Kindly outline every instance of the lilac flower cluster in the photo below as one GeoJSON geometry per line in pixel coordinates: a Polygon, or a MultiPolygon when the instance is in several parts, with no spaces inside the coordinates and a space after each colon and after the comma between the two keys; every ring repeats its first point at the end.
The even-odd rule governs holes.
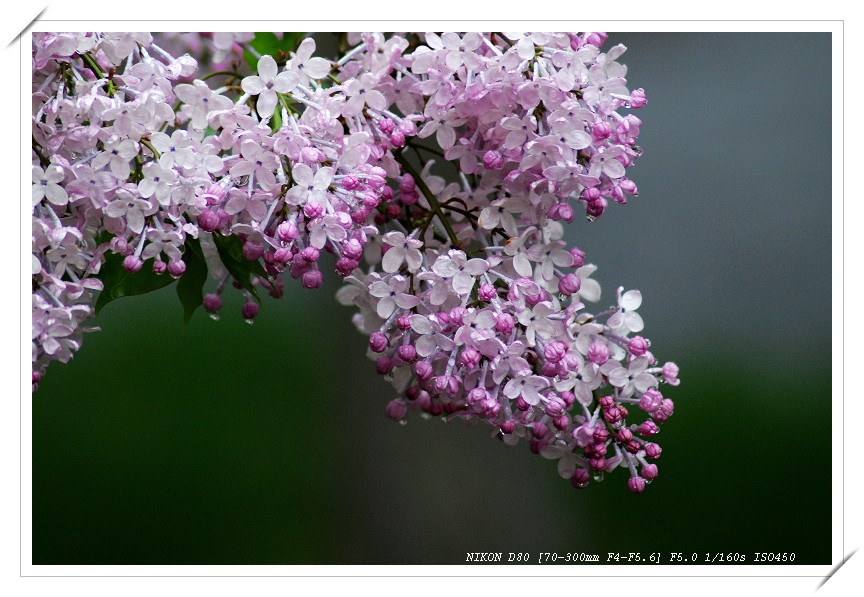
{"type": "Polygon", "coordinates": [[[154,279],[186,281],[199,260],[216,280],[215,291],[205,294],[193,283],[191,304],[218,316],[228,281],[247,296],[242,315],[251,321],[258,312],[258,288],[280,297],[286,273],[310,290],[321,286],[323,268],[332,267],[346,282],[338,301],[359,308],[354,323],[369,336],[369,354],[400,394],[386,406],[388,416],[402,422],[411,407],[428,415],[487,422],[508,445],[525,439],[533,452],[558,461],[558,472],[579,488],[619,466],[630,470],[628,487],[636,493],[657,476],[658,445],[651,440],[674,407],[658,388],[679,383],[675,364],[659,365],[642,335],[641,293],[619,289],[616,305],[593,316],[582,301],[597,302],[601,292],[582,251],[564,243],[562,222],[571,222],[580,208],[591,221],[638,191],[625,171],[642,152],[635,143],[642,121],[628,112],[647,103],[642,90],[627,90],[621,45],[602,53],[605,33],[348,34],[349,49],[334,61],[315,55],[316,41],[307,37],[290,52],[258,56],[255,74],[244,74],[231,57],[254,52],[251,34],[167,38],[159,45],[150,34],[37,34],[33,36],[33,340],[34,386],[50,360],[68,361],[80,344],[80,333],[102,297],[133,293],[124,284],[148,266],[154,279]],[[200,49],[225,68],[196,79],[199,62],[177,48],[200,49]],[[106,268],[122,267],[122,284],[106,268]],[[629,411],[638,409],[647,415],[636,423],[629,411]]]}

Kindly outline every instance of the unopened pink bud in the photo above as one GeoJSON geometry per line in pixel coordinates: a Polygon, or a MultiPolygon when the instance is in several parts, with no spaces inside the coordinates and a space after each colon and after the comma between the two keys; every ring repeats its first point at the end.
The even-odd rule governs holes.
{"type": "Polygon", "coordinates": [[[466,398],[467,403],[472,406],[476,404],[480,403],[485,400],[489,397],[488,393],[482,388],[477,387],[471,390],[468,394],[466,398]]]}
{"type": "Polygon", "coordinates": [[[609,350],[606,344],[599,342],[594,342],[589,347],[587,356],[590,362],[594,363],[600,366],[604,365],[609,359],[609,350]]]}
{"type": "Polygon", "coordinates": [[[273,254],[274,261],[278,263],[286,264],[293,258],[293,254],[289,248],[278,248],[273,254]]]}
{"type": "Polygon", "coordinates": [[[314,202],[309,202],[304,206],[303,211],[304,214],[308,220],[312,220],[320,218],[324,212],[324,207],[320,203],[314,202]]]}
{"type": "Polygon", "coordinates": [[[242,253],[248,261],[255,261],[259,259],[263,255],[264,251],[264,247],[260,244],[250,241],[246,241],[242,248],[242,253]]]}
{"type": "Polygon", "coordinates": [[[603,121],[596,124],[592,127],[591,132],[592,138],[596,141],[602,141],[609,138],[612,132],[612,128],[608,122],[603,121]]]}
{"type": "Polygon", "coordinates": [[[200,195],[205,199],[208,206],[211,206],[221,204],[224,199],[226,194],[225,190],[221,185],[214,183],[209,186],[207,190],[200,195]]]}
{"type": "Polygon", "coordinates": [[[546,402],[545,409],[546,414],[553,418],[561,415],[565,411],[566,406],[562,400],[556,396],[553,396],[546,402]]]}
{"type": "Polygon", "coordinates": [[[595,218],[599,217],[604,213],[605,209],[605,205],[602,199],[594,200],[588,202],[586,206],[586,212],[589,217],[595,218]]]}
{"type": "Polygon", "coordinates": [[[663,397],[661,393],[655,389],[649,388],[642,396],[640,399],[639,406],[642,410],[649,413],[649,414],[655,412],[660,405],[663,399],[663,397]]]}
{"type": "Polygon", "coordinates": [[[397,148],[401,147],[405,147],[405,134],[401,131],[393,131],[390,135],[390,145],[397,148]]]}
{"type": "Polygon", "coordinates": [[[373,352],[380,353],[385,351],[388,347],[388,343],[387,336],[383,333],[379,331],[372,334],[369,339],[369,344],[370,348],[373,352]]]}
{"type": "Polygon", "coordinates": [[[558,341],[553,341],[546,345],[544,349],[544,355],[547,360],[552,363],[556,363],[562,360],[568,351],[568,347],[564,342],[558,341]]]}
{"type": "Polygon", "coordinates": [[[584,263],[585,257],[585,253],[580,248],[573,246],[568,251],[573,258],[573,262],[572,267],[577,268],[581,267],[584,263]]]}
{"type": "Polygon", "coordinates": [[[425,361],[418,361],[414,366],[414,370],[415,374],[419,380],[423,381],[427,381],[432,378],[433,372],[433,367],[429,362],[425,361]]]}
{"type": "Polygon", "coordinates": [[[155,259],[153,263],[152,268],[153,272],[159,275],[164,274],[167,270],[167,264],[159,259],[155,259]]]}
{"type": "Polygon", "coordinates": [[[653,414],[654,419],[658,422],[662,424],[670,417],[671,417],[674,411],[674,404],[672,400],[667,398],[663,399],[659,407],[653,414]]]}
{"type": "Polygon", "coordinates": [[[378,128],[383,134],[388,135],[392,133],[395,128],[395,126],[392,120],[388,118],[385,118],[378,122],[378,128]]]}
{"type": "Polygon", "coordinates": [[[494,286],[488,283],[481,285],[478,289],[478,300],[485,302],[489,302],[498,295],[494,286]]]}
{"type": "Polygon", "coordinates": [[[585,43],[591,45],[598,47],[602,46],[608,38],[608,34],[604,32],[591,32],[585,34],[585,43]]]}
{"type": "Polygon", "coordinates": [[[109,243],[109,247],[112,252],[117,254],[121,254],[126,252],[129,249],[127,241],[121,237],[113,237],[109,243]]]}
{"type": "Polygon", "coordinates": [[[259,307],[257,303],[253,301],[247,301],[243,306],[241,310],[244,319],[248,320],[252,320],[258,315],[259,311],[259,307]]]}
{"type": "Polygon", "coordinates": [[[346,175],[341,181],[341,185],[345,190],[352,191],[357,189],[360,185],[359,180],[354,176],[350,175],[346,175]]]}
{"type": "Polygon", "coordinates": [[[218,314],[223,305],[223,301],[219,295],[212,293],[210,293],[203,296],[203,305],[206,311],[211,314],[218,314]]]}
{"type": "Polygon", "coordinates": [[[500,410],[500,405],[497,400],[490,397],[482,402],[481,406],[483,413],[487,418],[494,419],[499,414],[500,410]]]}
{"type": "Polygon", "coordinates": [[[185,262],[181,260],[177,260],[169,263],[167,267],[169,273],[172,277],[177,278],[183,275],[186,270],[186,266],[185,262]]]}
{"type": "Polygon", "coordinates": [[[463,366],[469,369],[475,369],[479,364],[481,357],[480,353],[472,347],[466,347],[461,354],[459,358],[459,363],[463,366]]]}
{"type": "Polygon", "coordinates": [[[541,374],[548,377],[553,377],[558,374],[558,365],[547,361],[548,362],[544,362],[541,368],[541,374]]]}
{"type": "Polygon", "coordinates": [[[658,475],[658,468],[656,464],[650,463],[643,466],[640,475],[647,480],[651,480],[655,479],[658,475]]]}
{"type": "Polygon", "coordinates": [[[296,225],[293,221],[282,221],[277,228],[277,235],[282,242],[290,242],[294,240],[300,235],[296,225]]]}
{"type": "Polygon", "coordinates": [[[577,293],[581,288],[581,279],[573,273],[568,273],[559,280],[558,288],[560,293],[565,296],[570,296],[577,293]]]}
{"type": "Polygon", "coordinates": [[[503,313],[496,316],[496,322],[495,329],[505,336],[509,335],[515,327],[515,323],[512,317],[509,314],[503,313]]]}
{"type": "Polygon", "coordinates": [[[398,422],[404,419],[408,410],[407,405],[402,400],[394,399],[389,402],[386,407],[386,416],[391,419],[398,422]]]}
{"type": "Polygon", "coordinates": [[[662,453],[662,448],[658,444],[654,443],[649,443],[644,446],[645,452],[647,457],[654,459],[659,458],[662,453]]]}
{"type": "Polygon", "coordinates": [[[413,345],[409,344],[402,344],[397,350],[397,354],[399,358],[403,361],[407,363],[413,362],[417,355],[416,350],[413,345]]]}
{"type": "Polygon", "coordinates": [[[376,361],[376,369],[379,375],[384,375],[388,374],[393,371],[394,365],[391,359],[385,356],[381,356],[376,361]]]}
{"type": "Polygon", "coordinates": [[[641,357],[648,351],[649,345],[645,338],[639,336],[635,336],[630,339],[628,346],[629,350],[631,354],[637,357],[641,357]]]}
{"type": "Polygon", "coordinates": [[[627,485],[629,490],[634,493],[640,493],[644,491],[646,484],[644,478],[637,476],[628,479],[627,485]]]}
{"type": "Polygon", "coordinates": [[[566,412],[553,419],[553,425],[559,430],[563,430],[567,429],[570,425],[571,420],[568,414],[566,412]]]}
{"type": "Polygon", "coordinates": [[[323,277],[319,270],[311,270],[302,274],[302,286],[307,289],[317,289],[322,285],[323,277]]]}
{"type": "Polygon", "coordinates": [[[214,212],[209,210],[204,210],[198,217],[198,224],[201,229],[207,232],[212,232],[218,228],[220,219],[218,215],[214,212]]]}
{"type": "Polygon", "coordinates": [[[649,437],[656,434],[659,430],[658,426],[649,418],[637,427],[637,432],[641,435],[645,437],[649,437]]]}
{"type": "Polygon", "coordinates": [[[489,150],[484,154],[483,159],[483,163],[485,168],[490,169],[502,169],[504,162],[501,154],[493,150],[489,150]]]}
{"type": "Polygon", "coordinates": [[[643,107],[647,104],[647,99],[645,95],[644,89],[638,88],[631,93],[630,107],[636,109],[643,107]]]}
{"type": "Polygon", "coordinates": [[[303,260],[308,263],[312,263],[318,260],[320,253],[319,249],[313,246],[308,246],[301,251],[300,255],[303,260]]]}
{"type": "Polygon", "coordinates": [[[631,431],[626,428],[622,428],[617,432],[616,436],[616,440],[620,443],[627,443],[633,439],[633,435],[631,431]]]}
{"type": "Polygon", "coordinates": [[[663,367],[662,370],[665,381],[672,386],[676,386],[680,384],[680,380],[678,380],[679,369],[677,365],[673,362],[666,362],[663,367]]]}
{"type": "Polygon", "coordinates": [[[571,482],[574,487],[578,489],[581,489],[587,486],[590,480],[590,474],[587,469],[581,468],[577,468],[572,477],[571,478],[571,482]]]}
{"type": "Polygon", "coordinates": [[[632,180],[624,178],[619,181],[619,187],[626,193],[630,195],[638,195],[638,189],[636,184],[632,180]]]}
{"type": "Polygon", "coordinates": [[[143,264],[142,260],[134,255],[130,255],[125,257],[123,262],[123,266],[128,272],[135,273],[141,270],[143,264]]]}

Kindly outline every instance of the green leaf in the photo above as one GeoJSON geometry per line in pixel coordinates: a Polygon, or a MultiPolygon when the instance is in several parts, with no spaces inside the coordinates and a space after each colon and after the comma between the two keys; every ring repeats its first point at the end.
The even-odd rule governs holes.
{"type": "MultiPolygon", "coordinates": [[[[275,34],[271,32],[256,32],[254,37],[249,45],[253,48],[261,55],[269,54],[278,60],[278,55],[281,50],[286,55],[291,52],[295,52],[301,41],[306,36],[306,32],[288,32],[282,34],[282,39],[277,38],[275,34]]],[[[244,57],[249,65],[253,70],[257,70],[257,65],[258,59],[250,52],[244,50],[244,57]]]]}
{"type": "Polygon", "coordinates": [[[203,287],[207,278],[208,269],[198,240],[187,236],[183,260],[186,265],[186,270],[179,280],[176,289],[179,298],[184,310],[184,326],[188,325],[196,309],[203,304],[203,287]]]}
{"type": "Polygon", "coordinates": [[[95,309],[97,314],[109,303],[121,297],[145,294],[162,288],[171,284],[174,280],[170,275],[166,274],[159,275],[153,272],[151,267],[146,266],[136,273],[132,273],[123,268],[124,255],[107,253],[105,261],[100,270],[98,277],[103,283],[104,287],[99,296],[95,305],[95,309]]]}
{"type": "Polygon", "coordinates": [[[267,280],[267,275],[259,261],[250,261],[246,259],[242,252],[244,242],[236,236],[224,236],[215,232],[212,237],[220,258],[226,269],[243,288],[251,293],[260,305],[261,301],[256,288],[252,285],[251,278],[252,273],[267,280]]]}

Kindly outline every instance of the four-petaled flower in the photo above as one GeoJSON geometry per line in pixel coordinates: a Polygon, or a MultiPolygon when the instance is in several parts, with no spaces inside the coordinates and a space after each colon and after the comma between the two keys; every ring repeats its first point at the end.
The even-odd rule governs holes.
{"type": "Polygon", "coordinates": [[[56,165],[50,165],[44,170],[37,166],[32,166],[32,206],[34,207],[44,198],[54,205],[61,206],[65,205],[68,201],[68,196],[67,192],[59,183],[63,181],[65,177],[65,173],[61,167],[56,165]]]}
{"type": "Polygon", "coordinates": [[[417,271],[422,264],[422,256],[419,249],[424,244],[420,241],[413,238],[408,238],[402,233],[398,231],[392,231],[383,236],[383,242],[390,247],[384,255],[382,261],[382,267],[385,272],[390,273],[396,272],[401,268],[403,263],[407,263],[408,270],[412,272],[417,271]]]}
{"type": "Polygon", "coordinates": [[[263,55],[258,62],[257,69],[258,75],[247,76],[242,80],[241,85],[243,91],[249,94],[258,96],[256,107],[258,113],[262,119],[269,119],[273,114],[278,101],[277,93],[287,93],[296,87],[299,82],[299,77],[295,72],[287,71],[279,73],[276,61],[269,55],[263,55]]]}
{"type": "Polygon", "coordinates": [[[628,398],[637,391],[641,394],[648,390],[648,389],[657,385],[657,379],[652,375],[645,372],[649,363],[648,357],[643,357],[634,358],[626,369],[620,365],[617,361],[608,361],[600,370],[607,376],[610,384],[621,389],[621,397],[628,398]]]}

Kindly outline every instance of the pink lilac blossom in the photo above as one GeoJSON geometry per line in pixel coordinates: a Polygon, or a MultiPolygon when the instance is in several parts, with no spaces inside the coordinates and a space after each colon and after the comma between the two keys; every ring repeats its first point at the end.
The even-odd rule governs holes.
{"type": "Polygon", "coordinates": [[[642,122],[630,112],[646,104],[643,90],[628,91],[620,44],[603,53],[604,33],[468,33],[348,34],[349,49],[334,61],[315,55],[316,43],[308,37],[288,54],[258,56],[249,44],[252,34],[170,35],[91,33],[33,33],[33,389],[51,361],[71,359],[104,288],[107,258],[115,258],[134,277],[147,267],[156,275],[183,279],[194,253],[201,252],[216,286],[199,300],[214,318],[220,314],[224,289],[236,286],[246,298],[241,315],[251,322],[259,312],[258,289],[279,298],[287,275],[309,290],[321,287],[323,270],[331,268],[347,282],[337,300],[358,309],[353,321],[369,338],[369,356],[399,394],[385,406],[387,417],[403,422],[409,411],[488,424],[494,435],[510,445],[525,441],[533,452],[557,461],[559,473],[579,488],[620,466],[629,472],[628,488],[639,493],[657,476],[660,447],[650,441],[675,408],[660,388],[680,384],[675,363],[658,364],[643,336],[640,291],[618,289],[617,305],[592,315],[584,303],[599,301],[601,291],[583,252],[563,241],[564,227],[580,208],[591,221],[638,191],[626,173],[643,151],[635,143],[642,122]],[[223,62],[245,51],[258,57],[254,70],[223,62]],[[235,239],[241,250],[228,261],[221,245],[235,239]],[[210,60],[205,74],[188,51],[210,60]]]}

